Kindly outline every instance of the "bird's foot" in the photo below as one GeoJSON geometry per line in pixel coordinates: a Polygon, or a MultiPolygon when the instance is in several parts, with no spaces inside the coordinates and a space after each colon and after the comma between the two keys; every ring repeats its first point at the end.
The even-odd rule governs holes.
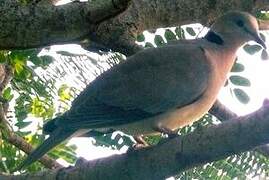
{"type": "Polygon", "coordinates": [[[128,149],[127,153],[131,153],[130,152],[145,148],[149,146],[147,142],[144,140],[142,135],[138,136],[135,136],[134,138],[136,142],[133,146],[128,149]]]}
{"type": "Polygon", "coordinates": [[[168,128],[164,127],[158,127],[156,128],[155,129],[155,130],[163,134],[168,136],[169,139],[171,139],[175,137],[178,137],[179,136],[178,131],[179,130],[174,131],[168,128]]]}
{"type": "Polygon", "coordinates": [[[178,135],[178,130],[176,130],[174,131],[168,128],[164,127],[159,127],[155,128],[155,130],[163,134],[168,136],[168,138],[163,138],[157,143],[159,144],[163,144],[170,140],[171,139],[175,138],[176,137],[180,137],[179,133],[178,135]]]}
{"type": "Polygon", "coordinates": [[[148,143],[144,140],[142,135],[138,136],[135,136],[134,139],[136,140],[137,144],[140,144],[144,146],[148,146],[148,143]]]}

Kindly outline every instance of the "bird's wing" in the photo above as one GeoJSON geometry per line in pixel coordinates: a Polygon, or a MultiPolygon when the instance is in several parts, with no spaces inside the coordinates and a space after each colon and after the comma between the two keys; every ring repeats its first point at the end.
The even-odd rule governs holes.
{"type": "Polygon", "coordinates": [[[208,84],[208,78],[210,74],[210,65],[204,53],[203,49],[192,44],[185,45],[183,44],[171,45],[158,48],[153,48],[142,51],[129,58],[124,62],[112,68],[97,78],[75,99],[70,110],[66,114],[66,120],[58,123],[66,123],[70,125],[92,127],[102,127],[127,123],[139,120],[156,115],[169,110],[182,107],[193,102],[201,96],[205,90],[208,84]]]}

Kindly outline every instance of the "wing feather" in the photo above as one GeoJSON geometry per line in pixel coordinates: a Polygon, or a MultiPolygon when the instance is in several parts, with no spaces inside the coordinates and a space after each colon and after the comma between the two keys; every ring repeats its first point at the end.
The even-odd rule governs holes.
{"type": "Polygon", "coordinates": [[[147,49],[127,59],[127,61],[115,66],[98,77],[75,99],[70,110],[65,115],[66,118],[60,118],[58,124],[66,123],[73,127],[79,128],[84,127],[92,128],[103,127],[122,124],[137,121],[154,116],[172,109],[179,108],[191,103],[203,94],[208,84],[208,78],[210,74],[210,66],[204,53],[203,49],[192,44],[185,45],[180,43],[175,45],[168,45],[163,47],[147,49]]]}

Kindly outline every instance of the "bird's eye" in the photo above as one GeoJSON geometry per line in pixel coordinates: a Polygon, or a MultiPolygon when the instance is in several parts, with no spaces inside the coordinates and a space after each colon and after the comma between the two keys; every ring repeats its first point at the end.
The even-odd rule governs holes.
{"type": "Polygon", "coordinates": [[[243,27],[244,26],[244,22],[241,20],[237,20],[236,23],[239,27],[243,27]]]}

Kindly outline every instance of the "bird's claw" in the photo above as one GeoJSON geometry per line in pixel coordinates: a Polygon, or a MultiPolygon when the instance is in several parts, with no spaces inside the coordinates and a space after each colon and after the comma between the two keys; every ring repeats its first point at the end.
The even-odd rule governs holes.
{"type": "Polygon", "coordinates": [[[169,139],[171,139],[179,136],[178,131],[179,130],[174,131],[168,128],[162,127],[158,127],[156,128],[155,129],[155,130],[163,134],[168,136],[169,139]]]}
{"type": "Polygon", "coordinates": [[[143,136],[136,136],[133,138],[137,141],[136,142],[133,146],[128,149],[127,153],[128,153],[141,149],[145,148],[149,146],[147,142],[143,139],[143,136]]]}

